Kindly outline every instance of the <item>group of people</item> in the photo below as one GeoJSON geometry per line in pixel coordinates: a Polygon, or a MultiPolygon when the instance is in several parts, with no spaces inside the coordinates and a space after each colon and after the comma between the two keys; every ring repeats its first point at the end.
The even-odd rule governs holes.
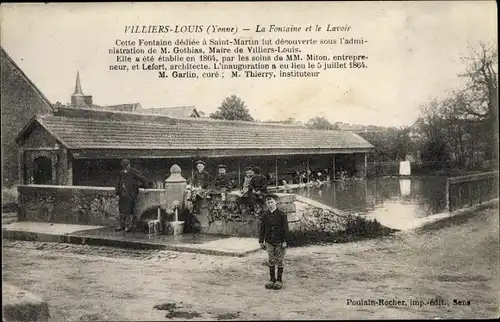
{"type": "MultiPolygon", "coordinates": [[[[282,280],[284,264],[284,258],[289,239],[289,231],[287,215],[277,208],[276,195],[267,195],[267,180],[258,167],[247,167],[245,170],[246,174],[242,184],[242,198],[265,201],[267,208],[261,218],[258,240],[261,248],[267,250],[268,256],[268,263],[270,280],[265,284],[265,288],[278,290],[283,287],[282,280]]],[[[120,164],[122,168],[116,183],[115,192],[119,200],[119,224],[116,228],[117,231],[131,231],[134,220],[134,210],[139,188],[148,189],[148,179],[137,169],[132,168],[129,160],[123,159],[120,164]]],[[[193,185],[205,190],[211,186],[217,189],[230,189],[230,182],[224,165],[219,165],[217,174],[213,180],[205,169],[204,161],[197,161],[197,172],[193,177],[193,185]]]]}
{"type": "Polygon", "coordinates": [[[191,184],[193,188],[198,189],[206,189],[213,188],[217,190],[227,190],[233,187],[229,177],[226,172],[227,168],[226,166],[222,164],[218,165],[217,174],[213,178],[205,169],[205,162],[201,161],[196,162],[197,171],[193,175],[191,184]]]}
{"type": "MultiPolygon", "coordinates": [[[[196,164],[197,170],[193,175],[191,185],[194,190],[209,189],[213,189],[220,192],[224,192],[230,189],[234,188],[234,182],[232,182],[226,172],[227,168],[226,166],[222,164],[218,165],[218,172],[213,178],[205,169],[205,162],[201,161],[197,161],[196,164]]],[[[267,178],[261,174],[260,168],[255,166],[250,166],[245,169],[245,176],[241,185],[242,197],[247,198],[263,200],[267,191],[267,178]]]]}
{"type": "Polygon", "coordinates": [[[294,178],[294,183],[299,184],[303,184],[326,181],[330,179],[329,170],[327,169],[322,170],[324,171],[317,170],[319,171],[313,171],[309,169],[305,172],[301,172],[297,170],[295,173],[294,178]]]}

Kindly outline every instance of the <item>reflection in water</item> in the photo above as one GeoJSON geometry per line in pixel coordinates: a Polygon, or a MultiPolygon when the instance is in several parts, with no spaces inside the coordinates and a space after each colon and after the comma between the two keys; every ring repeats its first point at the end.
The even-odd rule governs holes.
{"type": "Polygon", "coordinates": [[[401,179],[399,180],[400,188],[400,193],[402,196],[406,196],[411,194],[411,180],[409,179],[401,179]]]}
{"type": "Polygon", "coordinates": [[[347,212],[355,212],[375,217],[383,223],[389,221],[407,221],[443,212],[446,208],[445,195],[445,177],[424,177],[420,178],[403,179],[395,178],[379,178],[364,180],[348,180],[344,182],[337,182],[319,187],[302,187],[293,192],[347,212]]]}

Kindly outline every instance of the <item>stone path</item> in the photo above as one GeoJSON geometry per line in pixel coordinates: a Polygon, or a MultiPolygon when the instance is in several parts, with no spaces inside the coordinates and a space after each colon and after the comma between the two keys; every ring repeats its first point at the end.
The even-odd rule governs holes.
{"type": "Polygon", "coordinates": [[[139,249],[162,249],[183,252],[225,256],[234,256],[241,257],[260,249],[257,238],[246,238],[198,234],[166,235],[151,235],[140,232],[117,232],[110,228],[102,226],[95,226],[29,222],[17,222],[2,226],[3,236],[8,239],[77,244],[101,246],[108,246],[139,249]]]}

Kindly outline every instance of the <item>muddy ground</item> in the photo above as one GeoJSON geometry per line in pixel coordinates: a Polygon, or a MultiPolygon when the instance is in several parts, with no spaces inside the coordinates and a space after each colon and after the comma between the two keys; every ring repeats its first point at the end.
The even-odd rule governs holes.
{"type": "Polygon", "coordinates": [[[262,251],[243,258],[225,257],[162,251],[137,251],[103,247],[12,241],[3,240],[3,280],[40,295],[48,301],[53,321],[100,320],[215,320],[327,319],[490,318],[499,316],[499,254],[498,209],[489,209],[467,217],[435,225],[422,231],[354,243],[292,248],[287,251],[283,290],[277,291],[264,289],[264,284],[267,280],[266,253],[262,251]],[[348,300],[405,301],[405,304],[363,305],[347,305],[348,300]],[[422,302],[410,305],[409,299],[422,302]],[[458,301],[466,305],[454,305],[458,301]]]}

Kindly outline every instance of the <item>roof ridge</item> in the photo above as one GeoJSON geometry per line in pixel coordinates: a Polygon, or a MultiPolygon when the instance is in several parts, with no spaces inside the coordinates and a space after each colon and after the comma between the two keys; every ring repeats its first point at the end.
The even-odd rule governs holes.
{"type": "MultiPolygon", "coordinates": [[[[58,118],[68,120],[83,120],[88,122],[103,123],[116,123],[137,124],[152,123],[165,124],[160,120],[123,120],[101,119],[83,117],[79,117],[60,115],[36,115],[44,119],[51,118],[58,118]]],[[[364,140],[361,136],[351,131],[335,130],[329,130],[309,129],[311,128],[296,126],[298,127],[288,126],[271,126],[267,128],[281,130],[292,130],[296,131],[298,130],[311,133],[319,133],[323,134],[332,133],[338,134],[342,133],[346,133],[354,135],[364,140]]],[[[196,122],[197,119],[183,118],[185,119],[179,118],[170,117],[170,119],[177,120],[182,120],[193,121],[193,123],[203,124],[203,122],[196,122]]],[[[226,127],[238,127],[236,123],[230,122],[219,124],[219,126],[226,127]]],[[[266,126],[258,124],[260,123],[249,122],[250,125],[257,125],[254,128],[266,126]]],[[[177,123],[173,124],[168,125],[170,126],[177,126],[181,127],[184,123],[177,123]]],[[[217,124],[217,122],[206,122],[211,125],[217,124]]],[[[115,110],[110,112],[115,113],[115,110]]]]}

